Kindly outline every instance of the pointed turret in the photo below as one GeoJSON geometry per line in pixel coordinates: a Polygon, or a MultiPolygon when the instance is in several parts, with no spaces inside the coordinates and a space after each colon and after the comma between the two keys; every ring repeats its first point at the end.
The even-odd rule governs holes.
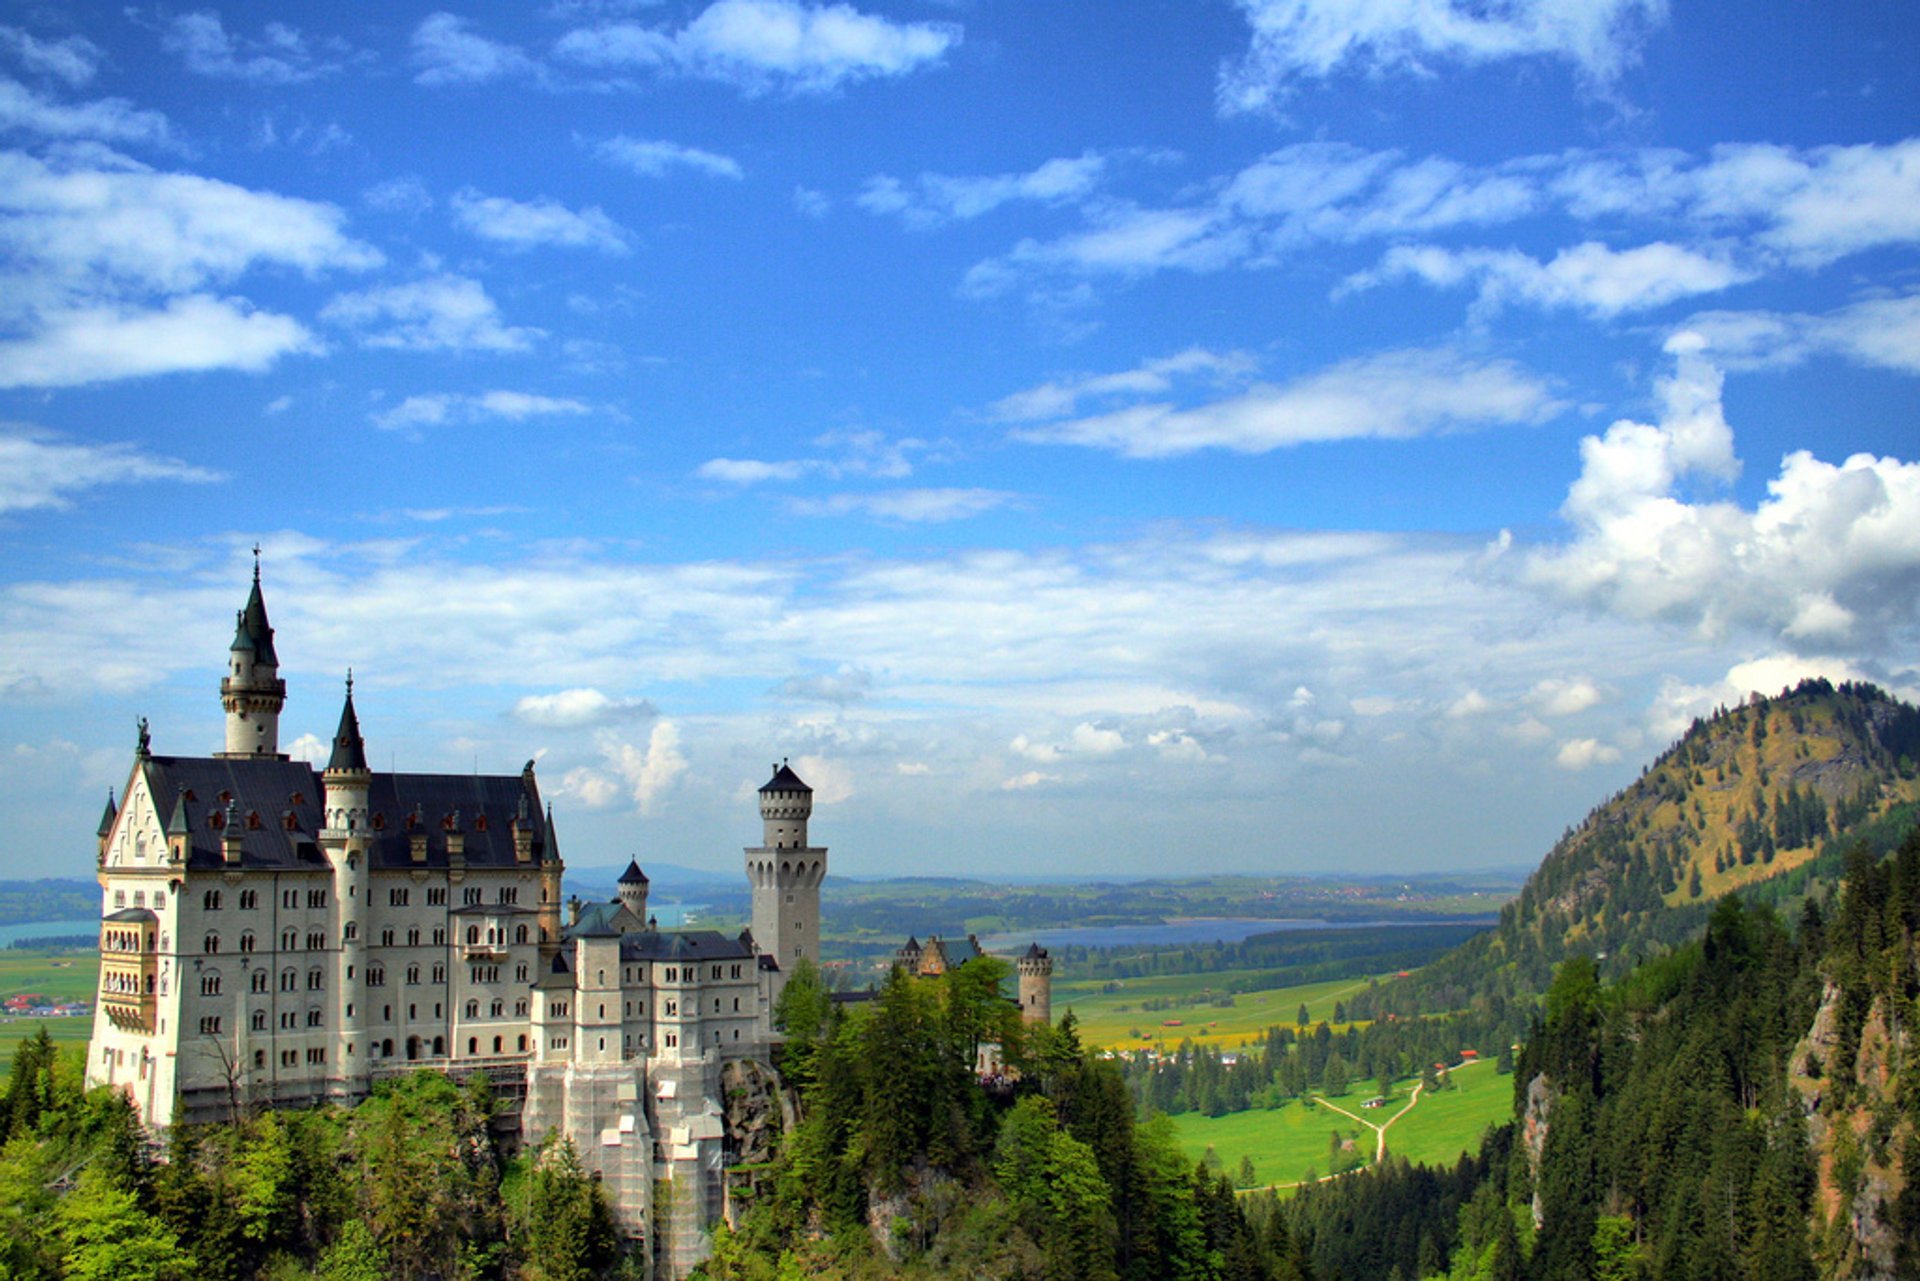
{"type": "Polygon", "coordinates": [[[331,756],[322,777],[325,793],[326,827],[336,832],[352,833],[365,827],[368,820],[368,796],[371,778],[353,699],[352,674],[348,671],[345,697],[331,756]]]}
{"type": "Polygon", "coordinates": [[[118,812],[113,791],[110,788],[104,811],[96,835],[104,841],[110,834],[118,812]]]}
{"type": "Polygon", "coordinates": [[[363,742],[352,695],[352,678],[350,670],[347,678],[345,700],[327,768],[328,774],[338,771],[369,772],[363,742]]]}
{"type": "Polygon", "coordinates": [[[285,700],[285,682],[277,677],[277,655],[261,589],[259,551],[256,546],[252,587],[245,607],[236,614],[236,633],[230,648],[227,670],[220,687],[222,706],[226,713],[225,748],[219,757],[278,757],[278,716],[285,700]]]}
{"type": "Polygon", "coordinates": [[[644,923],[647,919],[647,902],[649,890],[649,880],[638,865],[637,859],[633,859],[618,880],[618,898],[623,907],[638,921],[644,923]]]}

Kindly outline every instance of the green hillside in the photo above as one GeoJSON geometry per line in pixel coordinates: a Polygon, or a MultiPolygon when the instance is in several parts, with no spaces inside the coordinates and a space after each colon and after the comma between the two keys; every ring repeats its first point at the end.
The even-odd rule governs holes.
{"type": "Polygon", "coordinates": [[[1920,712],[1871,685],[1808,680],[1789,690],[1699,719],[1633,783],[1600,805],[1558,841],[1493,930],[1462,945],[1405,983],[1380,987],[1349,1002],[1350,1018],[1371,1018],[1482,1006],[1497,996],[1520,1007],[1545,990],[1556,964],[1572,955],[1593,956],[1605,978],[1621,977],[1639,960],[1666,951],[1701,932],[1714,901],[1737,888],[1747,900],[1788,905],[1815,883],[1837,882],[1846,848],[1861,839],[1877,854],[1890,850],[1920,811],[1920,712]]]}

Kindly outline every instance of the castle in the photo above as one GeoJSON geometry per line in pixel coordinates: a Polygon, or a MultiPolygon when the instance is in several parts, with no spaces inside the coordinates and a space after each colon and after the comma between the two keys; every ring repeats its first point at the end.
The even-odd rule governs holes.
{"type": "MultiPolygon", "coordinates": [[[[562,902],[563,865],[551,807],[543,804],[531,760],[518,775],[435,775],[371,771],[348,678],[337,730],[324,771],[279,753],[278,720],[286,695],[263,596],[258,559],[219,688],[225,716],[225,749],[207,758],[155,755],[145,720],[120,805],[110,797],[97,834],[102,907],[100,988],[86,1081],[123,1090],[150,1126],[233,1118],[248,1109],[357,1102],[382,1078],[422,1068],[489,1076],[531,1140],[563,1132],[606,1187],[624,1232],[647,1241],[665,1275],[682,1276],[698,1262],[724,1199],[727,1088],[770,1076],[773,1004],[795,961],[819,961],[820,894],[828,851],[809,842],[812,789],[784,763],[758,791],[763,839],[744,851],[752,898],[751,928],[731,937],[713,930],[659,931],[647,911],[648,878],[631,862],[611,903],[562,902]]],[[[1046,1019],[1050,963],[1036,947],[1018,963],[1025,1016],[1046,1019]]]]}

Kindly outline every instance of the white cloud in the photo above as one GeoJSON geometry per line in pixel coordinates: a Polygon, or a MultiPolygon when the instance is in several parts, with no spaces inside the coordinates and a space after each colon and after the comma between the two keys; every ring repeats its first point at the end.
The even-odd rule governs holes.
{"type": "Polygon", "coordinates": [[[1578,714],[1600,704],[1604,697],[1600,689],[1590,680],[1584,677],[1569,678],[1549,678],[1536,683],[1529,695],[1530,702],[1543,715],[1561,717],[1578,714]]]}
{"type": "Polygon", "coordinates": [[[1749,220],[1762,224],[1756,240],[1803,266],[1818,266],[1855,252],[1887,244],[1910,244],[1920,239],[1920,138],[1892,143],[1818,147],[1802,151],[1768,144],[1723,145],[1692,177],[1693,212],[1707,219],[1749,220]]]}
{"type": "Polygon", "coordinates": [[[601,749],[613,767],[624,780],[639,813],[646,816],[656,813],[663,802],[665,795],[687,770],[687,762],[680,749],[679,729],[673,721],[662,719],[653,726],[644,748],[626,742],[609,733],[603,734],[601,749]]]}
{"type": "Polygon", "coordinates": [[[857,776],[845,762],[816,754],[808,754],[795,758],[793,768],[813,787],[815,804],[831,806],[843,803],[856,795],[855,780],[857,776]]]}
{"type": "Polygon", "coordinates": [[[1440,287],[1478,285],[1478,307],[1489,309],[1516,302],[1551,308],[1574,308],[1602,318],[1663,305],[1701,293],[1715,292],[1754,278],[1754,271],[1736,265],[1724,255],[1705,254],[1661,241],[1620,251],[1592,241],[1563,250],[1545,263],[1517,251],[1449,250],[1431,246],[1397,246],[1389,250],[1375,268],[1348,278],[1337,292],[1346,293],[1409,277],[1440,287]]]}
{"type": "Polygon", "coordinates": [[[1788,367],[1820,355],[1836,355],[1859,364],[1887,368],[1908,373],[1920,373],[1920,293],[1900,296],[1870,298],[1824,314],[1787,313],[1763,311],[1719,311],[1699,313],[1686,319],[1681,328],[1705,336],[1716,359],[1730,368],[1788,367]]]}
{"type": "Polygon", "coordinates": [[[1168,457],[1212,447],[1253,454],[1308,442],[1366,438],[1405,438],[1497,424],[1538,423],[1562,408],[1543,381],[1511,362],[1478,360],[1447,349],[1397,351],[1358,358],[1284,384],[1258,384],[1235,395],[1186,408],[1164,401],[1134,405],[1100,415],[1017,429],[1015,437],[1034,442],[1079,444],[1138,458],[1168,457]]]}
{"type": "Polygon", "coordinates": [[[552,397],[530,393],[495,389],[479,394],[435,393],[410,396],[390,409],[373,414],[370,419],[378,426],[388,429],[470,423],[492,420],[524,421],[530,418],[579,415],[591,412],[591,406],[577,399],[552,397]]]}
{"type": "Polygon", "coordinates": [[[1238,0],[1253,35],[1247,54],[1221,68],[1218,103],[1225,114],[1266,109],[1286,101],[1298,79],[1325,79],[1340,71],[1429,73],[1435,64],[1471,65],[1515,58],[1550,58],[1570,63],[1587,81],[1604,85],[1638,59],[1638,47],[1648,30],[1665,19],[1665,0],[1502,0],[1494,4],[1469,4],[1456,0],[1380,0],[1360,6],[1343,0],[1238,0]]]}
{"type": "Polygon", "coordinates": [[[668,141],[641,139],[620,135],[593,144],[593,153],[601,159],[643,176],[660,177],[677,168],[690,169],[712,176],[739,180],[744,177],[744,171],[737,161],[728,156],[668,141]]]}
{"type": "Polygon", "coordinates": [[[360,331],[362,342],[371,347],[416,350],[478,350],[507,352],[527,350],[543,334],[539,329],[504,326],[496,304],[478,281],[451,273],[403,284],[337,295],[319,313],[322,320],[360,331]]]}
{"type": "Polygon", "coordinates": [[[340,69],[352,51],[333,37],[314,42],[297,29],[280,22],[268,22],[259,37],[243,38],[227,33],[217,12],[209,10],[175,16],[162,38],[162,48],[180,55],[189,71],[211,77],[242,80],[259,85],[284,85],[311,80],[340,69]]]}
{"type": "Polygon", "coordinates": [[[627,254],[626,233],[596,205],[576,212],[548,199],[524,202],[496,196],[485,196],[470,187],[455,194],[450,201],[456,223],[474,235],[518,251],[541,246],[594,249],[618,255],[627,254]]]}
{"type": "Polygon", "coordinates": [[[998,785],[1002,791],[1013,791],[1026,790],[1061,781],[1061,776],[1034,770],[1030,770],[1007,778],[998,785]]]}
{"type": "Polygon", "coordinates": [[[1592,738],[1580,738],[1563,741],[1555,754],[1555,763],[1563,769],[1574,771],[1583,770],[1597,765],[1610,764],[1618,761],[1621,755],[1618,749],[1592,738]]]}
{"type": "Polygon", "coordinates": [[[59,387],[170,373],[230,369],[257,373],[272,366],[282,355],[322,350],[316,339],[294,319],[254,309],[242,300],[195,294],[174,298],[155,310],[120,306],[73,307],[42,312],[30,338],[0,342],[0,387],[59,387]]]}
{"type": "Polygon", "coordinates": [[[539,73],[539,64],[516,47],[489,39],[471,31],[463,18],[441,11],[426,17],[412,35],[412,60],[417,69],[415,82],[429,86],[468,85],[539,73]]]}
{"type": "Polygon", "coordinates": [[[57,103],[12,79],[0,78],[0,131],[14,130],[55,138],[87,138],[118,142],[165,143],[171,136],[166,116],[156,111],[138,109],[124,99],[109,98],[74,104],[57,103]]]}
{"type": "Polygon", "coordinates": [[[746,459],[714,458],[700,465],[695,472],[699,478],[743,486],[773,481],[785,482],[798,479],[812,469],[813,464],[806,461],[780,461],[774,462],[746,459]]]}
{"type": "Polygon", "coordinates": [[[418,177],[406,176],[383,181],[365,189],[361,197],[367,205],[378,210],[416,216],[432,208],[435,202],[423,182],[418,177]]]}
{"type": "Polygon", "coordinates": [[[861,667],[843,665],[837,672],[790,677],[780,683],[773,692],[780,699],[807,702],[823,702],[846,707],[865,699],[873,687],[872,673],[861,667]]]}
{"type": "Polygon", "coordinates": [[[1078,412],[1083,402],[1169,393],[1180,378],[1198,375],[1220,382],[1243,381],[1257,369],[1255,359],[1243,352],[1216,353],[1194,347],[1167,357],[1145,361],[1134,369],[1113,374],[1087,375],[1051,381],[1003,398],[990,406],[990,415],[998,420],[1020,422],[1063,417],[1078,412]]]}
{"type": "Polygon", "coordinates": [[[1460,719],[1475,717],[1485,714],[1493,709],[1493,703],[1476,689],[1470,689],[1447,706],[1446,714],[1449,718],[1460,719]]]}
{"type": "Polygon", "coordinates": [[[23,30],[8,26],[0,26],[0,46],[25,68],[36,73],[52,75],[75,87],[88,83],[105,57],[104,50],[82,36],[71,35],[58,40],[42,40],[23,30]]]}
{"type": "Polygon", "coordinates": [[[1689,480],[1729,480],[1739,468],[1720,402],[1720,377],[1697,334],[1679,334],[1667,344],[1676,369],[1660,386],[1663,411],[1659,424],[1616,421],[1605,434],[1582,441],[1582,470],[1562,508],[1574,535],[1564,547],[1535,552],[1524,560],[1524,577],[1567,598],[1635,617],[1687,622],[1709,637],[1734,628],[1756,629],[1786,643],[1849,644],[1858,652],[1875,652],[1910,632],[1920,615],[1920,465],[1859,453],[1834,466],[1800,450],[1787,455],[1761,504],[1750,512],[1728,501],[1689,500],[1689,480]]]}
{"type": "Polygon", "coordinates": [[[515,703],[512,713],[516,718],[543,727],[562,729],[604,725],[630,720],[650,719],[659,713],[654,704],[643,698],[612,698],[595,688],[576,688],[549,694],[524,696],[515,703]]]}
{"type": "Polygon", "coordinates": [[[1106,157],[1089,151],[1077,157],[1050,159],[1029,172],[969,177],[922,173],[910,186],[888,175],[874,175],[855,199],[856,204],[874,214],[900,216],[909,226],[930,227],[949,221],[973,219],[1017,200],[1056,205],[1081,200],[1095,190],[1105,170],[1106,157]]]}
{"type": "Polygon", "coordinates": [[[607,808],[620,797],[620,785],[615,779],[598,770],[583,766],[569,770],[561,777],[558,794],[575,799],[588,809],[596,810],[607,808]]]}
{"type": "Polygon", "coordinates": [[[331,757],[332,743],[311,733],[301,735],[289,744],[286,749],[288,756],[294,760],[302,761],[312,766],[321,767],[331,757]]]}
{"type": "Polygon", "coordinates": [[[225,479],[220,473],[163,456],[153,455],[127,443],[88,444],[71,442],[49,432],[18,423],[0,425],[0,514],[31,510],[63,509],[71,506],[76,496],[104,486],[167,481],[204,484],[225,479]]]}
{"type": "Polygon", "coordinates": [[[866,79],[896,77],[937,64],[962,37],[960,26],[947,23],[898,23],[860,12],[847,4],[811,5],[789,0],[716,0],[681,30],[672,32],[625,21],[571,31],[554,46],[556,55],[585,66],[604,69],[635,68],[673,71],[727,83],[745,92],[825,93],[866,79]]]}
{"type": "Polygon", "coordinates": [[[818,220],[826,217],[832,208],[832,201],[825,193],[818,190],[804,187],[796,187],[793,194],[793,199],[795,210],[806,217],[818,220]]]}
{"type": "Polygon", "coordinates": [[[816,499],[793,499],[789,505],[798,514],[810,516],[836,516],[863,514],[882,520],[910,523],[937,523],[970,518],[1013,502],[1017,496],[1006,492],[979,488],[909,488],[869,493],[840,493],[816,499]]]}

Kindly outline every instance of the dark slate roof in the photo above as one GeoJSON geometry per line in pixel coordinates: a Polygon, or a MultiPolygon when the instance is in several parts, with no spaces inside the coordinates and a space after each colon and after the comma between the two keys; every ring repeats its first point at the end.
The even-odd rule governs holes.
{"type": "Polygon", "coordinates": [[[152,910],[144,908],[128,908],[114,911],[101,919],[108,923],[155,923],[158,918],[152,910]]]}
{"type": "Polygon", "coordinates": [[[331,755],[327,767],[328,771],[345,771],[366,772],[368,768],[363,740],[353,702],[351,676],[348,676],[346,695],[331,755]]]}
{"type": "Polygon", "coordinates": [[[750,945],[713,930],[649,931],[626,935],[621,942],[621,959],[666,962],[694,962],[750,959],[755,955],[750,945]]]}
{"type": "Polygon", "coordinates": [[[614,937],[641,927],[643,923],[636,921],[620,902],[583,903],[579,920],[564,931],[564,937],[614,937]]]}
{"type": "Polygon", "coordinates": [[[235,639],[229,649],[236,651],[250,650],[254,653],[256,663],[277,667],[277,657],[273,643],[273,630],[268,621],[259,579],[258,565],[256,564],[252,586],[247,605],[238,615],[235,639]]]}
{"type": "Polygon", "coordinates": [[[796,791],[811,793],[813,789],[802,780],[786,763],[782,762],[769,781],[758,790],[763,793],[768,792],[796,791]]]}
{"type": "MultiPolygon", "coordinates": [[[[321,775],[305,762],[258,757],[224,759],[151,756],[138,762],[157,805],[174,804],[169,834],[184,830],[189,837],[188,865],[196,869],[223,866],[222,830],[211,826],[211,815],[227,811],[226,793],[244,824],[241,865],[244,869],[287,870],[325,867],[315,836],[323,822],[324,783],[321,775]]],[[[427,834],[426,868],[448,867],[447,840],[457,820],[469,869],[516,867],[513,828],[524,797],[529,814],[539,814],[542,808],[534,777],[373,773],[368,787],[370,867],[375,870],[412,869],[411,840],[414,829],[427,834]],[[408,827],[417,811],[417,829],[408,827]]],[[[533,822],[533,866],[543,859],[545,824],[533,822]]]]}
{"type": "Polygon", "coordinates": [[[1049,952],[1034,941],[1023,955],[1029,959],[1043,959],[1049,956],[1049,952]]]}
{"type": "Polygon", "coordinates": [[[927,952],[938,951],[948,968],[955,968],[984,955],[975,935],[969,934],[964,942],[956,942],[935,937],[929,939],[926,949],[927,952]]]}
{"type": "Polygon", "coordinates": [[[113,825],[118,813],[112,790],[109,788],[109,793],[101,820],[97,832],[97,836],[104,838],[110,835],[113,825]]]}
{"type": "Polygon", "coordinates": [[[637,859],[631,859],[628,867],[618,879],[618,884],[649,884],[649,879],[640,868],[637,863],[637,859]]]}

